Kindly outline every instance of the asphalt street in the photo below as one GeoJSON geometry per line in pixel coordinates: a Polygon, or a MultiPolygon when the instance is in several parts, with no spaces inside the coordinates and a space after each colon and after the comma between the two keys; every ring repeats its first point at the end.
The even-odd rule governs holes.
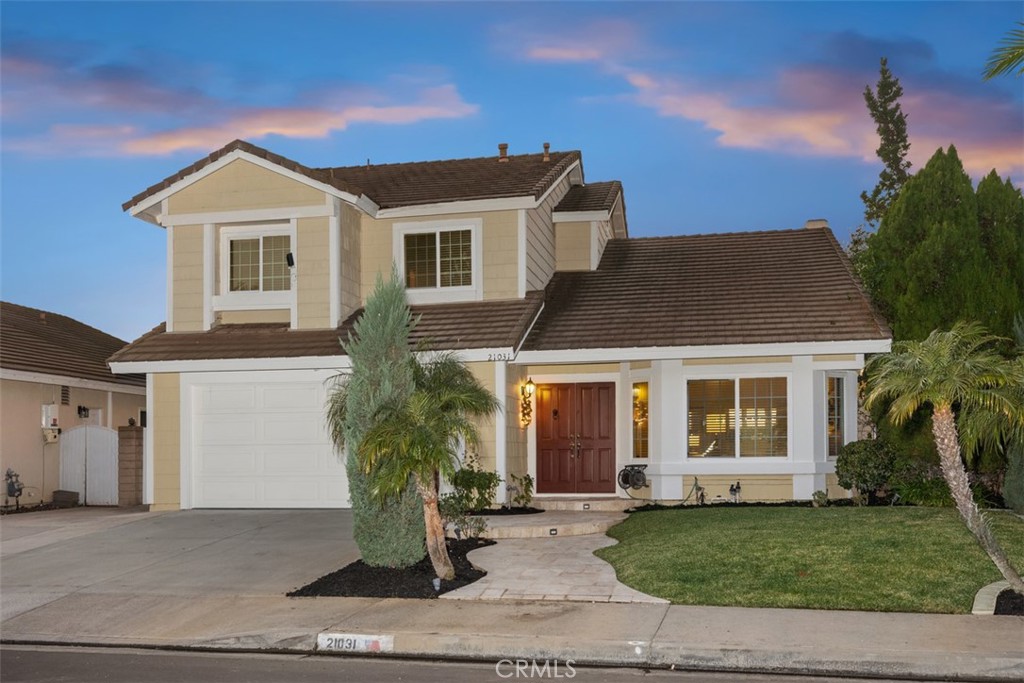
{"type": "Polygon", "coordinates": [[[645,681],[691,683],[853,683],[853,679],[748,674],[691,672],[621,668],[583,668],[566,661],[518,662],[514,660],[503,660],[490,663],[468,663],[327,656],[176,652],[130,649],[20,646],[0,647],[0,676],[5,683],[230,683],[241,682],[262,683],[330,681],[354,681],[370,683],[465,683],[537,680],[557,680],[590,683],[640,682],[645,681]]]}

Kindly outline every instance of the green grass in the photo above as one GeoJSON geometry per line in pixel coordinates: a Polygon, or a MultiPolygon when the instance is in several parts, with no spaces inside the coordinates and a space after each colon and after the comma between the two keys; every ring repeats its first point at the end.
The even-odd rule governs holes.
{"type": "MultiPolygon", "coordinates": [[[[677,604],[949,613],[969,613],[977,590],[1002,577],[952,509],[895,507],[833,508],[752,508],[716,506],[707,508],[638,512],[608,532],[620,543],[596,552],[613,566],[621,583],[677,604]]],[[[988,512],[990,525],[1017,568],[1024,567],[1024,520],[1004,512],[988,512]]]]}

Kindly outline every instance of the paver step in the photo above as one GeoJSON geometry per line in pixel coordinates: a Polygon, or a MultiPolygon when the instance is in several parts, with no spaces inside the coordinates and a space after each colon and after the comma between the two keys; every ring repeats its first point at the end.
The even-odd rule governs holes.
{"type": "Polygon", "coordinates": [[[633,507],[645,504],[646,501],[626,498],[599,497],[574,498],[534,498],[531,504],[534,507],[550,511],[616,512],[621,512],[633,507]]]}
{"type": "Polygon", "coordinates": [[[587,512],[560,510],[529,515],[487,516],[487,529],[482,535],[486,538],[496,539],[509,538],[533,538],[563,536],[575,536],[595,534],[602,534],[625,518],[625,514],[621,512],[587,512]]]}

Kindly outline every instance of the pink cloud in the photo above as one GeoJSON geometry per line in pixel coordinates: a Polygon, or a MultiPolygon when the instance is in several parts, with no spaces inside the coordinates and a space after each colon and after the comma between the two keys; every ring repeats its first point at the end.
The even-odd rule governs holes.
{"type": "Polygon", "coordinates": [[[583,63],[607,62],[612,67],[615,60],[628,56],[635,57],[646,50],[637,27],[629,21],[614,19],[605,19],[544,32],[537,32],[530,28],[519,26],[509,33],[516,36],[516,45],[523,45],[521,56],[532,61],[548,62],[583,63]]]}

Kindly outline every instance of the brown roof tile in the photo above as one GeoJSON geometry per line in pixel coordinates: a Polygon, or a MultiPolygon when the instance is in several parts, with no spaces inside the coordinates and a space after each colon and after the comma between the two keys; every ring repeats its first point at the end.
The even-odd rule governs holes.
{"type": "Polygon", "coordinates": [[[241,150],[328,185],[357,196],[365,195],[382,208],[467,200],[531,196],[538,199],[581,156],[579,151],[550,152],[550,161],[543,161],[543,154],[511,155],[506,162],[498,162],[496,156],[462,159],[347,167],[321,168],[308,167],[242,140],[236,140],[134,196],[121,207],[126,210],[191,175],[235,150],[241,150]]]}
{"type": "MultiPolygon", "coordinates": [[[[344,355],[338,339],[346,339],[360,313],[360,309],[347,318],[338,329],[289,330],[287,324],[221,325],[207,332],[186,332],[166,333],[163,323],[112,357],[110,362],[139,362],[224,359],[333,356],[344,355]]],[[[419,320],[411,339],[413,345],[429,348],[458,350],[482,348],[504,348],[517,346],[533,321],[542,302],[542,292],[534,292],[524,300],[489,301],[410,307],[419,320]]]]}
{"type": "Polygon", "coordinates": [[[523,347],[528,350],[643,347],[886,339],[892,334],[868,301],[832,233],[828,229],[797,230],[610,240],[596,272],[558,272],[546,288],[546,306],[523,347]]]}
{"type": "Polygon", "coordinates": [[[573,186],[554,209],[555,212],[611,211],[617,198],[622,193],[622,187],[620,181],[610,181],[583,185],[573,186]]]}
{"type": "Polygon", "coordinates": [[[113,375],[106,364],[107,358],[125,346],[126,342],[66,316],[6,302],[0,302],[0,367],[11,370],[56,375],[135,386],[145,386],[145,377],[141,375],[113,375]]]}

